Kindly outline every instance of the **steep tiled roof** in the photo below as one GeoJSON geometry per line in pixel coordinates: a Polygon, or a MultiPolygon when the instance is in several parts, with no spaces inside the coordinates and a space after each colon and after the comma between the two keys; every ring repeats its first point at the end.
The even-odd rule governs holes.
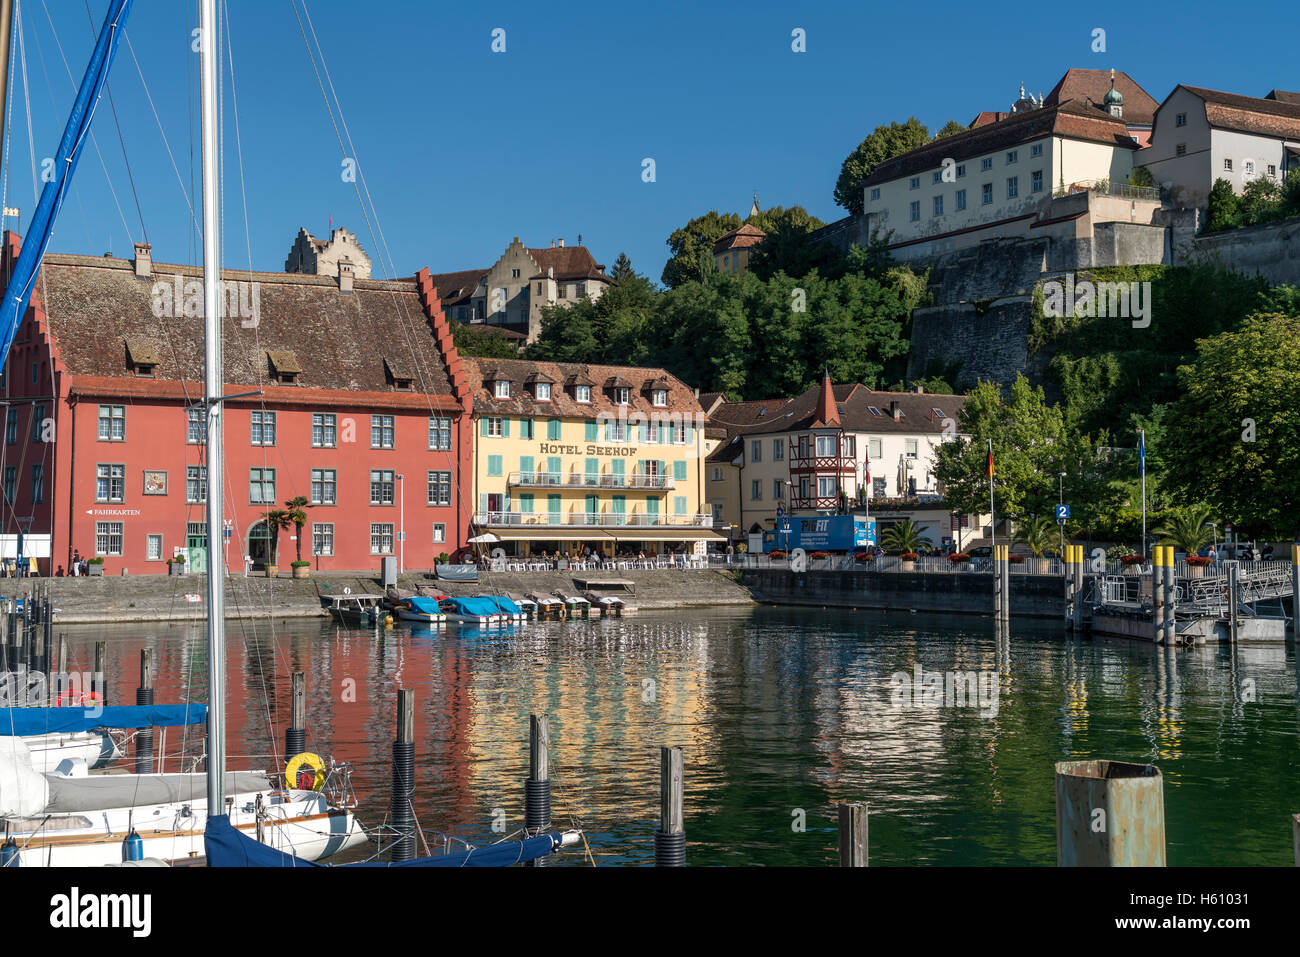
{"type": "Polygon", "coordinates": [[[788,400],[783,398],[761,400],[754,400],[739,402],[724,402],[710,413],[710,422],[726,427],[729,432],[742,431],[753,427],[762,426],[771,421],[778,411],[785,406],[788,400]]]}
{"type": "MultiPolygon", "coordinates": [[[[871,391],[858,384],[841,384],[834,387],[841,427],[848,431],[871,432],[943,433],[944,429],[943,418],[957,419],[966,397],[924,393],[871,391]],[[902,412],[902,418],[896,421],[890,412],[895,406],[902,412]],[[881,414],[877,415],[871,408],[877,409],[881,414]]],[[[820,387],[814,387],[792,400],[780,413],[781,431],[815,428],[820,387]]]]}
{"type": "Polygon", "coordinates": [[[1290,103],[1300,104],[1300,92],[1288,91],[1275,89],[1266,94],[1266,99],[1290,103]]]}
{"type": "Polygon", "coordinates": [[[721,236],[713,245],[713,252],[717,254],[733,248],[748,248],[761,244],[766,236],[765,232],[746,222],[739,227],[729,231],[721,236]]]}
{"type": "MultiPolygon", "coordinates": [[[[257,284],[257,322],[233,316],[222,322],[226,383],[254,387],[270,386],[270,354],[301,367],[296,387],[353,392],[392,393],[385,372],[384,352],[400,355],[413,367],[415,392],[447,397],[453,393],[447,365],[431,330],[431,320],[415,280],[355,280],[352,294],[341,293],[335,278],[298,274],[227,271],[225,281],[257,284]]],[[[201,382],[203,378],[202,324],[200,319],[155,315],[155,287],[174,295],[175,279],[202,281],[200,268],[154,263],[152,278],[137,278],[131,261],[104,257],[48,254],[35,287],[36,299],[56,343],[58,359],[78,387],[78,380],[129,378],[141,386],[162,390],[162,382],[201,382]],[[123,341],[147,340],[155,344],[157,362],[151,379],[138,379],[127,369],[123,341]]],[[[454,348],[445,354],[454,360],[454,348]]]]}
{"type": "Polygon", "coordinates": [[[505,359],[466,359],[465,363],[472,391],[475,414],[595,418],[598,413],[640,413],[665,412],[694,415],[702,412],[692,389],[663,369],[505,359]],[[551,389],[551,401],[538,401],[524,385],[533,374],[544,374],[565,387],[551,389]],[[638,389],[632,384],[663,376],[666,380],[667,406],[653,407],[650,395],[638,389]],[[604,385],[612,379],[629,383],[629,404],[619,407],[604,385]],[[573,377],[584,378],[592,382],[592,402],[578,403],[571,392],[573,377]],[[485,385],[489,376],[510,381],[512,385],[510,399],[498,399],[485,385]]]}
{"type": "Polygon", "coordinates": [[[1282,100],[1251,97],[1184,85],[1179,85],[1205,102],[1207,121],[1211,127],[1268,136],[1300,138],[1300,103],[1282,100]]]}
{"type": "Polygon", "coordinates": [[[608,277],[604,274],[604,265],[597,263],[586,246],[564,246],[566,247],[528,248],[528,254],[540,265],[539,273],[530,278],[543,278],[553,269],[554,279],[569,279],[596,278],[608,281],[608,277]]]}
{"type": "Polygon", "coordinates": [[[867,185],[885,182],[941,167],[945,157],[960,162],[1048,136],[1058,136],[1134,149],[1138,148],[1124,122],[1076,101],[1067,101],[1056,106],[1030,110],[1000,121],[942,138],[881,163],[865,181],[867,185]]]}
{"type": "MultiPolygon", "coordinates": [[[[1051,107],[1069,100],[1092,105],[1095,109],[1104,111],[1103,102],[1111,87],[1111,75],[1110,70],[1073,68],[1067,71],[1053,88],[1044,98],[1044,107],[1051,107]]],[[[1159,103],[1124,71],[1114,71],[1115,88],[1123,97],[1123,122],[1132,125],[1147,126],[1153,122],[1159,103]]]]}
{"type": "Polygon", "coordinates": [[[488,269],[472,269],[440,274],[430,274],[444,308],[456,305],[468,303],[480,281],[487,275],[488,269]]]}

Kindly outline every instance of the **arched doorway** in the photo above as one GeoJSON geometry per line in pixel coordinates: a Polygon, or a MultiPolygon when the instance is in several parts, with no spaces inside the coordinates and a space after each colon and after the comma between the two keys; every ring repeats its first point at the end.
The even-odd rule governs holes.
{"type": "Polygon", "coordinates": [[[253,569],[263,569],[270,559],[271,541],[270,531],[265,521],[258,521],[250,527],[247,534],[248,554],[253,569]]]}

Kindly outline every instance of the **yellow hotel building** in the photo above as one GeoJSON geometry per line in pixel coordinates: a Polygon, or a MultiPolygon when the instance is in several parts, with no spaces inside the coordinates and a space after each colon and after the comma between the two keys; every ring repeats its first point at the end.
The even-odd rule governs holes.
{"type": "Polygon", "coordinates": [[[662,369],[478,358],[466,360],[473,404],[475,536],[491,532],[508,554],[525,555],[542,551],[580,553],[587,549],[605,556],[673,551],[704,552],[710,543],[724,543],[705,504],[706,417],[693,390],[662,369]]]}

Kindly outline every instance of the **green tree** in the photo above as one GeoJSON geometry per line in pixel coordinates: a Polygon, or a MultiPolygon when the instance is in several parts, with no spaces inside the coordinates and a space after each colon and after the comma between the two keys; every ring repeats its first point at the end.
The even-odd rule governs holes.
{"type": "Polygon", "coordinates": [[[1172,545],[1189,555],[1193,555],[1212,541],[1213,533],[1208,524],[1213,511],[1209,505],[1197,504],[1176,511],[1168,517],[1162,525],[1154,530],[1154,534],[1165,540],[1164,544],[1172,545]]]}
{"type": "Polygon", "coordinates": [[[893,157],[925,145],[931,138],[928,130],[914,115],[904,123],[893,122],[878,126],[844,161],[834,189],[834,201],[840,206],[855,214],[862,214],[864,205],[863,189],[865,181],[881,163],[893,157]]]}
{"type": "Polygon", "coordinates": [[[303,530],[307,521],[306,509],[310,508],[309,500],[304,496],[297,496],[285,502],[284,512],[288,522],[292,524],[295,530],[296,562],[302,562],[302,551],[303,530]]]}
{"type": "Polygon", "coordinates": [[[1205,234],[1234,228],[1240,225],[1239,217],[1238,200],[1230,182],[1220,177],[1214,183],[1208,197],[1205,234]]]}
{"type": "Polygon", "coordinates": [[[1198,341],[1195,360],[1177,370],[1183,394],[1171,406],[1169,429],[1177,438],[1168,451],[1170,482],[1191,502],[1203,501],[1240,529],[1262,535],[1300,535],[1300,319],[1278,314],[1264,314],[1249,318],[1239,329],[1198,341]]]}
{"type": "Polygon", "coordinates": [[[969,128],[965,125],[954,120],[950,120],[935,134],[934,139],[938,139],[964,132],[969,128]]]}
{"type": "Polygon", "coordinates": [[[661,280],[666,287],[675,288],[691,281],[698,281],[717,269],[712,249],[715,242],[724,234],[743,225],[741,218],[733,213],[721,213],[711,210],[706,214],[693,218],[684,226],[673,231],[667,241],[670,251],[670,257],[665,265],[661,280]]]}
{"type": "Polygon", "coordinates": [[[269,560],[267,564],[278,565],[278,548],[280,533],[293,527],[294,523],[288,511],[280,509],[267,510],[263,517],[271,536],[271,543],[269,560]]]}
{"type": "Polygon", "coordinates": [[[520,340],[509,339],[498,328],[480,325],[470,325],[457,321],[450,321],[453,337],[453,341],[459,354],[471,357],[498,358],[520,358],[520,340]]]}
{"type": "Polygon", "coordinates": [[[1045,516],[1039,516],[1020,523],[1014,535],[1014,540],[1027,546],[1035,558],[1042,558],[1044,552],[1054,544],[1058,544],[1059,534],[1055,521],[1045,516]]]}

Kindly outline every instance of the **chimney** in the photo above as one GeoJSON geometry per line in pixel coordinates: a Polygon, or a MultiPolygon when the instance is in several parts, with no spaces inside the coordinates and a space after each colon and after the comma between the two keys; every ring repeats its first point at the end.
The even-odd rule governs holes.
{"type": "Polygon", "coordinates": [[[920,385],[914,385],[912,391],[915,394],[924,394],[925,392],[924,387],[920,385]]]}
{"type": "Polygon", "coordinates": [[[902,411],[900,403],[896,400],[891,400],[889,404],[890,414],[895,421],[901,421],[902,415],[902,411]]]}
{"type": "Polygon", "coordinates": [[[556,245],[555,240],[552,240],[550,244],[550,248],[555,248],[556,245]]]}
{"type": "Polygon", "coordinates": [[[557,243],[559,248],[564,248],[565,242],[563,238],[558,238],[557,243]]]}
{"type": "Polygon", "coordinates": [[[152,274],[151,253],[151,245],[146,242],[135,242],[134,247],[134,267],[136,278],[150,279],[152,274]]]}
{"type": "Polygon", "coordinates": [[[338,275],[339,289],[341,293],[350,294],[353,292],[353,283],[354,273],[353,266],[348,258],[342,258],[338,264],[338,275]]]}

